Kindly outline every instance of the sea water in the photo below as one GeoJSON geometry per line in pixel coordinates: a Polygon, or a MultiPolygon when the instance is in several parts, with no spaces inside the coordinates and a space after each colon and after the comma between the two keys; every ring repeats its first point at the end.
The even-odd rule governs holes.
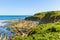
{"type": "Polygon", "coordinates": [[[0,15],[0,20],[10,20],[19,19],[23,19],[29,16],[27,15],[0,15]]]}
{"type": "Polygon", "coordinates": [[[6,30],[6,27],[4,25],[8,23],[3,23],[4,21],[9,20],[14,20],[19,19],[17,20],[22,19],[23,19],[29,16],[25,15],[18,15],[20,16],[16,15],[1,15],[0,18],[0,32],[4,38],[4,33],[6,33],[8,37],[10,37],[14,35],[12,31],[6,30]]]}

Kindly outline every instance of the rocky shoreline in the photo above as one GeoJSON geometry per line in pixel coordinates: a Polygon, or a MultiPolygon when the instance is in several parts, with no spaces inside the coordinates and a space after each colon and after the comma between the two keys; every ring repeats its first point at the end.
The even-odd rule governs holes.
{"type": "MultiPolygon", "coordinates": [[[[31,37],[34,39],[34,37],[38,39],[37,37],[42,37],[42,36],[40,36],[40,34],[43,35],[42,33],[48,33],[49,31],[51,34],[52,32],[56,32],[56,33],[60,31],[60,29],[57,28],[60,27],[60,11],[56,11],[56,12],[52,11],[51,12],[42,12],[42,13],[37,13],[37,14],[35,14],[35,15],[28,17],[24,19],[21,19],[21,20],[8,20],[4,22],[7,22],[7,23],[12,23],[12,24],[6,24],[7,27],[8,27],[7,30],[9,30],[12,31],[14,33],[14,36],[10,38],[9,38],[9,40],[14,40],[14,37],[16,37],[17,38],[17,35],[19,39],[20,37],[27,37],[27,38],[29,37],[30,38],[30,34],[32,31],[33,33],[31,34],[31,37]],[[55,29],[55,24],[57,26],[55,29]],[[34,35],[35,34],[35,36],[34,37],[32,35],[34,35]],[[34,30],[33,28],[35,28],[34,30]],[[39,36],[36,35],[39,35],[39,36]],[[58,26],[57,25],[58,25],[58,26]],[[37,37],[36,37],[37,36],[37,37]]],[[[54,36],[55,36],[55,35],[54,36]]]]}
{"type": "Polygon", "coordinates": [[[10,25],[13,26],[11,28],[7,28],[7,29],[12,30],[13,33],[18,36],[27,36],[29,31],[30,30],[34,27],[36,27],[39,23],[40,22],[26,20],[13,20],[11,21],[7,21],[5,22],[10,22],[14,23],[10,25]]]}

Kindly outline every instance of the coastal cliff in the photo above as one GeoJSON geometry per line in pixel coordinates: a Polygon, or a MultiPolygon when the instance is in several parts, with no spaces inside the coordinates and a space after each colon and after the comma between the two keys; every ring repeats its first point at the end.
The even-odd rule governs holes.
{"type": "Polygon", "coordinates": [[[26,20],[37,21],[41,23],[48,23],[55,22],[59,20],[60,20],[60,11],[50,11],[46,12],[36,13],[35,15],[25,18],[26,20]]]}
{"type": "Polygon", "coordinates": [[[19,39],[24,40],[59,40],[60,38],[60,11],[50,11],[46,12],[36,13],[35,15],[31,16],[28,17],[22,20],[18,20],[6,21],[7,22],[11,22],[13,23],[6,26],[12,26],[10,27],[12,28],[8,27],[7,29],[12,31],[15,35],[12,39],[15,40],[21,40],[19,39]]]}

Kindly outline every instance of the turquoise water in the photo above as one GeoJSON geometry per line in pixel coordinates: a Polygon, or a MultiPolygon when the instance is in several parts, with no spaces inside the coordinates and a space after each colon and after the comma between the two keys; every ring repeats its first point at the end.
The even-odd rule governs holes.
{"type": "Polygon", "coordinates": [[[27,15],[0,15],[0,20],[10,20],[19,19],[23,19],[29,16],[27,15]]]}
{"type": "Polygon", "coordinates": [[[4,33],[6,33],[8,37],[10,37],[14,35],[12,31],[6,30],[6,29],[5,25],[4,28],[2,24],[3,24],[5,23],[2,23],[4,19],[5,20],[14,20],[19,19],[23,19],[29,16],[24,15],[26,16],[19,16],[15,15],[17,16],[12,15],[8,15],[10,16],[6,15],[4,16],[0,16],[0,33],[1,33],[4,38],[4,33]],[[2,26],[1,28],[1,24],[2,26]]]}

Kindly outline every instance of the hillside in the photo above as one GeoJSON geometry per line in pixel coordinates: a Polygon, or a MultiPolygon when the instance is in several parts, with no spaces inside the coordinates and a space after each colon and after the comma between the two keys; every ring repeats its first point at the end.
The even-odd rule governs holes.
{"type": "Polygon", "coordinates": [[[49,12],[45,12],[37,13],[34,15],[26,18],[26,20],[38,21],[38,22],[42,23],[46,23],[55,22],[59,20],[60,20],[60,11],[47,11],[49,12]]]}
{"type": "MultiPolygon", "coordinates": [[[[37,13],[35,15],[25,18],[24,20],[26,21],[28,21],[25,23],[25,25],[28,25],[29,23],[28,22],[32,21],[33,25],[35,25],[34,23],[38,22],[38,24],[36,25],[37,26],[32,28],[32,29],[30,29],[29,31],[27,31],[28,32],[28,35],[27,36],[26,35],[25,36],[20,36],[19,35],[17,36],[18,35],[14,36],[12,39],[12,40],[60,40],[60,11],[48,11],[48,12],[41,12],[41,13],[37,13]]],[[[12,26],[12,28],[14,29],[14,28],[17,29],[18,28],[19,29],[19,27],[15,26],[14,27],[12,26]],[[17,27],[17,28],[15,28],[15,27],[17,27]]],[[[19,26],[22,26],[19,24],[19,21],[17,23],[16,22],[14,24],[19,24],[19,26]]],[[[31,25],[30,26],[27,26],[28,28],[31,27],[31,25]]],[[[23,27],[26,27],[23,25],[23,27]]],[[[23,32],[26,32],[26,31],[23,31],[23,32]]],[[[16,32],[17,30],[14,31],[16,32]]],[[[23,23],[21,23],[22,25],[23,23]]],[[[20,32],[19,30],[18,32],[20,32]]],[[[23,22],[23,21],[22,21],[23,22]]],[[[21,30],[22,31],[22,30],[21,30]]]]}

